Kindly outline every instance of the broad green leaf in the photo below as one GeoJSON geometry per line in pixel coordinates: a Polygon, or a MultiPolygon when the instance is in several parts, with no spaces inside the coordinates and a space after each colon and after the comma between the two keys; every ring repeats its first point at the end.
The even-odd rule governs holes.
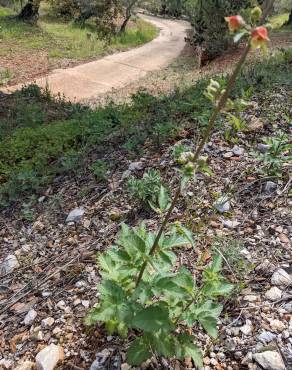
{"type": "Polygon", "coordinates": [[[159,207],[162,212],[166,211],[168,209],[170,205],[170,198],[166,188],[163,185],[162,187],[161,185],[159,194],[158,199],[158,201],[159,207]]]}
{"type": "Polygon", "coordinates": [[[142,304],[145,304],[150,301],[153,297],[152,288],[150,284],[144,281],[141,281],[140,283],[133,293],[132,297],[134,301],[135,300],[138,301],[142,304]]]}
{"type": "Polygon", "coordinates": [[[159,256],[163,261],[164,262],[170,266],[173,266],[175,264],[177,256],[172,252],[167,250],[162,250],[159,252],[159,256]]]}
{"type": "Polygon", "coordinates": [[[187,334],[180,334],[178,337],[178,341],[180,345],[180,346],[177,347],[177,357],[181,359],[183,359],[188,356],[190,356],[193,360],[196,366],[200,369],[203,367],[202,354],[200,349],[194,343],[194,337],[187,334]]]}
{"type": "Polygon", "coordinates": [[[214,338],[216,338],[218,334],[218,331],[216,327],[217,321],[214,317],[210,316],[206,316],[202,317],[199,317],[198,320],[208,334],[214,338]]]}
{"type": "Polygon", "coordinates": [[[120,336],[125,339],[126,338],[128,334],[128,329],[124,322],[119,322],[117,326],[117,331],[119,335],[120,336]]]}
{"type": "Polygon", "coordinates": [[[187,269],[183,267],[179,271],[176,275],[174,279],[175,283],[180,286],[182,287],[190,293],[193,291],[195,283],[192,274],[187,269]]]}
{"type": "Polygon", "coordinates": [[[131,256],[124,250],[119,250],[116,248],[111,248],[111,249],[107,251],[107,254],[115,261],[120,263],[127,262],[131,261],[131,256]]]}
{"type": "Polygon", "coordinates": [[[98,257],[98,263],[102,269],[106,272],[110,272],[115,268],[115,264],[111,257],[109,255],[103,254],[98,257]]]}
{"type": "MultiPolygon", "coordinates": [[[[212,284],[214,285],[210,287],[210,289],[209,293],[215,296],[223,296],[227,295],[232,291],[234,287],[232,284],[225,282],[219,282],[216,284],[212,284]]],[[[208,293],[208,289],[206,289],[207,294],[208,293]]]]}
{"type": "Polygon", "coordinates": [[[175,283],[175,281],[171,280],[171,276],[167,277],[165,277],[158,280],[156,284],[156,289],[157,287],[160,292],[160,294],[169,293],[175,296],[184,296],[187,294],[186,293],[185,289],[184,289],[175,283]]]}
{"type": "Polygon", "coordinates": [[[169,331],[174,328],[169,318],[169,313],[167,309],[161,305],[153,305],[146,308],[137,313],[132,322],[133,326],[144,331],[148,332],[159,331],[157,330],[169,331]]]}
{"type": "Polygon", "coordinates": [[[175,353],[176,348],[175,347],[175,343],[174,336],[170,335],[167,335],[159,333],[156,333],[151,336],[149,336],[149,337],[151,341],[151,346],[155,351],[158,355],[162,355],[166,357],[173,357],[175,353]]]}
{"type": "Polygon", "coordinates": [[[92,309],[87,317],[85,321],[87,325],[91,325],[96,323],[99,322],[105,322],[110,320],[115,316],[115,312],[114,308],[110,306],[106,306],[106,307],[103,305],[92,309]]]}
{"type": "Polygon", "coordinates": [[[122,231],[118,240],[117,243],[123,247],[124,247],[128,254],[134,257],[135,257],[137,253],[137,249],[142,255],[145,251],[146,247],[145,242],[141,236],[139,234],[139,230],[131,229],[126,225],[124,224],[122,227],[122,231]]]}
{"type": "Polygon", "coordinates": [[[218,318],[222,311],[223,307],[221,304],[219,304],[215,303],[210,300],[207,301],[206,300],[203,304],[199,304],[195,306],[194,307],[195,312],[196,316],[205,315],[211,316],[215,318],[218,318]]]}
{"type": "Polygon", "coordinates": [[[181,225],[180,224],[180,229],[182,234],[187,238],[193,247],[195,247],[195,242],[193,238],[193,234],[192,231],[181,225]]]}
{"type": "Polygon", "coordinates": [[[203,367],[202,354],[200,349],[199,348],[199,347],[192,343],[191,343],[184,345],[184,349],[186,357],[189,356],[191,357],[198,369],[200,369],[203,367]]]}
{"type": "Polygon", "coordinates": [[[105,326],[107,333],[111,335],[115,333],[117,328],[117,321],[115,320],[109,320],[105,322],[105,326]]]}
{"type": "Polygon", "coordinates": [[[190,242],[190,240],[186,237],[182,235],[174,234],[169,237],[166,237],[163,241],[162,248],[165,249],[170,249],[183,246],[189,244],[190,242]]]}
{"type": "Polygon", "coordinates": [[[222,266],[223,260],[221,255],[219,254],[217,254],[213,259],[211,266],[211,270],[214,272],[220,272],[222,270],[222,266]]]}
{"type": "Polygon", "coordinates": [[[101,294],[114,304],[120,304],[126,301],[126,294],[124,291],[116,282],[108,280],[105,280],[99,285],[98,289],[101,294]]]}
{"type": "Polygon", "coordinates": [[[127,352],[127,355],[126,360],[129,365],[134,366],[138,366],[152,356],[147,345],[143,340],[143,338],[137,338],[137,339],[133,341],[130,347],[127,352]]]}

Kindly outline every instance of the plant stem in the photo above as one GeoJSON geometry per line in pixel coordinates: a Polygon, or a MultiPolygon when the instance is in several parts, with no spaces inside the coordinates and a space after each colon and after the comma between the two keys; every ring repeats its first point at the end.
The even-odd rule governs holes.
{"type": "MultiPolygon", "coordinates": [[[[210,117],[208,125],[200,142],[195,152],[193,163],[197,164],[200,155],[213,129],[220,111],[224,108],[230,93],[234,85],[242,66],[244,63],[249,52],[251,48],[250,41],[245,48],[233,72],[228,81],[225,92],[221,96],[210,117]]],[[[168,223],[172,213],[175,207],[180,195],[180,188],[178,188],[173,199],[170,207],[162,222],[160,228],[148,256],[154,255],[158,246],[160,239],[164,230],[168,223]]],[[[136,287],[138,286],[142,279],[144,273],[147,266],[147,261],[144,261],[136,281],[136,287]]]]}

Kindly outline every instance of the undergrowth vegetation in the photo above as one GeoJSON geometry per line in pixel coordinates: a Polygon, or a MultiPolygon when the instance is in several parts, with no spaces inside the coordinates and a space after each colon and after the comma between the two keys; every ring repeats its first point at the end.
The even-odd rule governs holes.
{"type": "Polygon", "coordinates": [[[47,52],[49,57],[54,58],[69,58],[78,60],[82,60],[102,55],[113,50],[122,50],[143,44],[151,40],[158,35],[158,31],[155,26],[138,18],[133,20],[130,27],[128,27],[124,33],[113,37],[109,45],[98,37],[94,22],[88,21],[82,26],[70,21],[59,18],[46,13],[40,17],[37,24],[22,22],[15,18],[15,13],[11,9],[0,7],[0,37],[1,43],[0,56],[10,54],[11,52],[20,53],[20,51],[38,51],[47,52]]]}
{"type": "MultiPolygon", "coordinates": [[[[68,172],[68,162],[73,155],[74,159],[69,166],[71,170],[80,166],[80,162],[92,148],[102,148],[105,144],[109,147],[118,143],[124,147],[126,152],[133,155],[142,150],[144,143],[150,140],[157,146],[166,140],[171,140],[177,135],[178,131],[188,127],[197,130],[204,128],[206,124],[206,117],[210,112],[212,105],[203,94],[207,84],[207,80],[200,80],[192,87],[184,91],[176,90],[172,95],[155,97],[143,91],[133,96],[132,105],[124,104],[118,105],[111,103],[105,107],[92,110],[77,105],[66,103],[60,98],[56,102],[47,91],[41,92],[37,86],[30,86],[9,97],[2,97],[3,102],[0,114],[0,159],[1,205],[6,205],[23,197],[40,191],[51,182],[54,176],[68,172]],[[164,130],[164,136],[157,129],[158,123],[164,130]]],[[[243,92],[249,90],[249,94],[257,94],[273,88],[280,85],[288,87],[292,86],[292,53],[291,49],[280,52],[271,58],[244,68],[232,97],[241,97],[243,92]]]]}

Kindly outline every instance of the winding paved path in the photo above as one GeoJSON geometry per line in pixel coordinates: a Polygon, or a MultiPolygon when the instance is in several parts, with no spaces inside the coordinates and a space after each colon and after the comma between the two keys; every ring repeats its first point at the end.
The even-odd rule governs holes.
{"type": "MultiPolygon", "coordinates": [[[[149,16],[141,15],[142,18],[152,23],[161,30],[159,36],[150,42],[140,47],[124,52],[117,53],[92,62],[86,63],[72,68],[55,70],[47,76],[36,80],[35,82],[42,87],[48,86],[50,90],[54,95],[59,93],[72,101],[80,101],[95,97],[101,94],[107,93],[113,89],[119,89],[143,77],[150,71],[160,69],[166,66],[181,53],[185,44],[184,39],[188,25],[186,22],[159,18],[149,16]]],[[[7,88],[10,93],[23,85],[18,85],[7,88]]]]}

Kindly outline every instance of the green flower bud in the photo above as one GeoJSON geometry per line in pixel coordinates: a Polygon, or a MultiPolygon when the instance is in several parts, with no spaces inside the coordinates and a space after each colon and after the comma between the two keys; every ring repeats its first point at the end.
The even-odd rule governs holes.
{"type": "Polygon", "coordinates": [[[204,165],[205,165],[208,159],[208,156],[200,156],[198,159],[198,164],[199,166],[204,165]]]}
{"type": "Polygon", "coordinates": [[[210,84],[207,89],[208,93],[212,93],[211,94],[217,93],[217,89],[216,88],[211,86],[210,84]]]}
{"type": "Polygon", "coordinates": [[[189,176],[193,176],[195,173],[195,167],[193,163],[192,162],[188,162],[184,167],[184,171],[185,175],[189,176]]]}
{"type": "Polygon", "coordinates": [[[259,20],[260,20],[262,13],[262,11],[260,7],[258,6],[254,8],[253,8],[251,12],[251,16],[253,21],[255,22],[259,20]]]}
{"type": "Polygon", "coordinates": [[[220,84],[216,81],[212,79],[210,81],[210,85],[215,88],[218,89],[220,88],[220,84]]]}
{"type": "Polygon", "coordinates": [[[193,153],[189,151],[187,152],[183,152],[180,156],[178,160],[178,163],[181,164],[186,164],[188,162],[193,160],[194,158],[194,153],[193,153]]]}

